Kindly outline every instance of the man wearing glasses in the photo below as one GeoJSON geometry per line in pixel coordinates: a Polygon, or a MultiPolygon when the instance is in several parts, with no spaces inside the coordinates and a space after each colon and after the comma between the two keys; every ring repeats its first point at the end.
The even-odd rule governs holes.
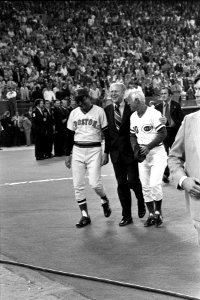
{"type": "MultiPolygon", "coordinates": [[[[176,135],[184,117],[184,114],[181,108],[180,104],[175,101],[172,100],[172,94],[170,88],[162,85],[160,94],[162,102],[156,105],[155,107],[166,119],[166,123],[167,135],[163,142],[164,145],[166,150],[167,154],[169,154],[169,150],[171,147],[175,139],[176,135]]],[[[164,171],[163,180],[165,183],[169,183],[169,178],[170,172],[168,166],[167,166],[164,171]]]]}

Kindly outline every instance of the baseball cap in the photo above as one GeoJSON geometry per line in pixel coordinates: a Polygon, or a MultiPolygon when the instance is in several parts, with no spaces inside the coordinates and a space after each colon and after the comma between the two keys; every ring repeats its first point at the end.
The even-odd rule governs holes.
{"type": "Polygon", "coordinates": [[[75,100],[76,102],[83,101],[84,97],[89,97],[89,93],[87,89],[85,88],[79,88],[81,89],[77,89],[75,92],[75,100]]]}

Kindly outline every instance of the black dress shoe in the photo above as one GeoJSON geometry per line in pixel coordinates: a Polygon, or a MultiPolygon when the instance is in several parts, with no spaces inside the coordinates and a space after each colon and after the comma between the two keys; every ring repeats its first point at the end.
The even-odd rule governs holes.
{"type": "Polygon", "coordinates": [[[36,160],[44,160],[44,157],[36,157],[36,160]]]}
{"type": "Polygon", "coordinates": [[[53,158],[54,156],[52,153],[50,154],[45,155],[45,158],[49,159],[47,158],[53,158]]]}
{"type": "Polygon", "coordinates": [[[146,212],[146,208],[145,207],[141,209],[138,208],[138,216],[139,218],[143,218],[145,216],[146,212]]]}
{"type": "Polygon", "coordinates": [[[133,223],[133,221],[132,217],[128,217],[128,218],[123,217],[119,224],[119,226],[125,226],[129,224],[133,223]]]}

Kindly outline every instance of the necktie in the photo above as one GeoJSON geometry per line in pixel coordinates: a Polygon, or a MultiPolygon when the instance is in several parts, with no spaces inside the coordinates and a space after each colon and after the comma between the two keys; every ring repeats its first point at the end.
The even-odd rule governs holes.
{"type": "Polygon", "coordinates": [[[121,123],[121,114],[119,108],[119,104],[116,104],[115,106],[114,113],[115,123],[117,130],[119,130],[121,123]]]}
{"type": "Polygon", "coordinates": [[[169,103],[167,103],[165,107],[165,116],[167,119],[167,124],[166,125],[170,126],[171,122],[171,118],[170,114],[169,103]]]}

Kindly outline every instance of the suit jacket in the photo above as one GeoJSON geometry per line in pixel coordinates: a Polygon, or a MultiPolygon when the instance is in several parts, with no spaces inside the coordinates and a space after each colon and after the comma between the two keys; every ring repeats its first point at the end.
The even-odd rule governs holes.
{"type": "MultiPolygon", "coordinates": [[[[171,100],[170,109],[170,115],[172,120],[174,121],[175,125],[175,126],[178,130],[184,117],[184,114],[181,108],[180,104],[175,101],[171,100]]],[[[155,107],[157,110],[161,112],[162,115],[163,113],[163,107],[164,103],[162,102],[158,104],[155,107]]]]}
{"type": "Polygon", "coordinates": [[[53,115],[51,109],[49,110],[48,111],[45,107],[44,111],[44,115],[46,118],[46,125],[45,123],[46,127],[47,133],[52,134],[53,134],[53,115]]]}
{"type": "Polygon", "coordinates": [[[36,106],[36,108],[33,112],[32,114],[33,118],[32,124],[36,133],[36,134],[43,135],[45,134],[46,130],[46,119],[42,111],[42,114],[39,109],[36,106]]]}
{"type": "MultiPolygon", "coordinates": [[[[200,110],[185,116],[184,120],[178,132],[174,143],[170,151],[168,160],[168,164],[177,187],[179,187],[178,183],[181,177],[187,175],[185,176],[195,177],[200,180],[200,110]]],[[[185,191],[186,199],[186,204],[190,211],[192,219],[196,225],[200,228],[200,199],[197,200],[186,192],[185,191]]]]}
{"type": "Polygon", "coordinates": [[[125,164],[133,163],[134,159],[134,156],[130,141],[130,117],[132,113],[128,104],[126,103],[125,102],[124,113],[123,111],[122,122],[119,131],[116,128],[114,118],[114,107],[112,103],[104,108],[107,117],[109,133],[110,137],[110,143],[109,147],[111,160],[114,163],[116,163],[119,156],[121,157],[125,164]]]}
{"type": "Polygon", "coordinates": [[[69,115],[69,113],[70,113],[68,109],[64,109],[63,107],[55,107],[54,110],[54,118],[55,130],[59,132],[62,132],[66,130],[67,128],[67,120],[65,123],[61,122],[65,119],[68,119],[69,115]]]}

